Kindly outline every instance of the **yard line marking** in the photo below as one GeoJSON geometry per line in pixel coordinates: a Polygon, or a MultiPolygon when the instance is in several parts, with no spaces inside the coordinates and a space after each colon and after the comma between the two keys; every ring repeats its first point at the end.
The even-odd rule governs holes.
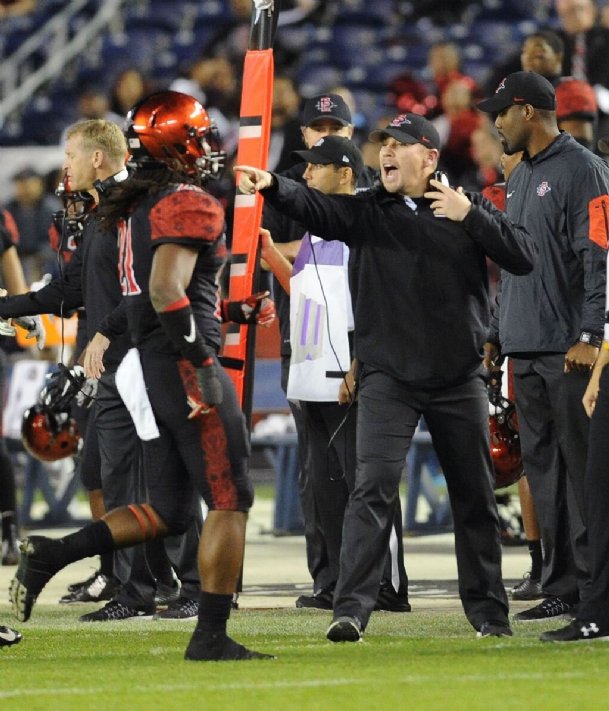
{"type": "MultiPolygon", "coordinates": [[[[371,683],[369,678],[360,678],[354,679],[345,678],[335,679],[316,679],[297,681],[289,680],[263,683],[249,682],[240,682],[221,684],[163,684],[131,687],[131,693],[169,692],[188,691],[196,689],[203,689],[209,691],[252,690],[267,690],[300,687],[305,688],[316,688],[352,685],[367,686],[371,683]]],[[[540,681],[548,679],[556,680],[586,678],[588,674],[577,672],[549,673],[518,673],[462,675],[444,679],[456,682],[521,681],[540,681]]],[[[20,696],[38,697],[47,696],[82,696],[89,695],[96,696],[107,692],[106,687],[92,688],[70,687],[72,688],[38,689],[15,689],[0,691],[0,699],[13,698],[20,696]]],[[[407,675],[396,679],[397,683],[416,683],[427,684],[438,681],[436,675],[407,675]]]]}

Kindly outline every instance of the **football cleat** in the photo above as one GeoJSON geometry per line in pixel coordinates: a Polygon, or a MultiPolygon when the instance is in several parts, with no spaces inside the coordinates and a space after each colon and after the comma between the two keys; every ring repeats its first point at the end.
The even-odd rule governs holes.
{"type": "Polygon", "coordinates": [[[266,654],[250,650],[234,641],[224,633],[213,634],[195,630],[185,653],[185,660],[202,661],[228,661],[262,659],[276,659],[274,655],[266,654]]]}
{"type": "Polygon", "coordinates": [[[21,555],[15,578],[10,582],[9,595],[16,618],[21,621],[26,621],[30,618],[33,607],[39,594],[48,582],[62,566],[52,562],[57,559],[52,549],[59,542],[40,536],[30,536],[22,541],[20,547],[21,555]]]}

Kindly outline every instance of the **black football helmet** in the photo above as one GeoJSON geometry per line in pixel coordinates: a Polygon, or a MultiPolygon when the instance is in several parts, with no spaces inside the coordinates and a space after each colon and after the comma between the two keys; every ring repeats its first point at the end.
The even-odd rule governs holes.
{"type": "Polygon", "coordinates": [[[128,165],[140,168],[153,168],[165,165],[174,171],[204,180],[221,177],[227,153],[221,150],[217,130],[202,104],[189,95],[173,91],[162,91],[151,95],[136,104],[127,114],[125,133],[130,154],[128,165]]]}
{"type": "Polygon", "coordinates": [[[489,421],[491,454],[495,476],[495,489],[500,489],[512,485],[523,476],[524,470],[522,461],[517,417],[514,403],[501,395],[500,388],[489,386],[489,396],[490,408],[489,421]]]}
{"type": "Polygon", "coordinates": [[[22,424],[22,442],[26,451],[34,457],[44,462],[53,462],[76,454],[79,450],[81,439],[78,427],[74,419],[66,412],[55,412],[45,405],[37,404],[27,410],[24,414],[22,424]]]}

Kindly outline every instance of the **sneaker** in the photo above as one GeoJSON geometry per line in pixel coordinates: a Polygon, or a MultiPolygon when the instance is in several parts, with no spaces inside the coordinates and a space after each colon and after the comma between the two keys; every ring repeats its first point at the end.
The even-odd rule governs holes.
{"type": "Polygon", "coordinates": [[[204,661],[221,661],[263,659],[275,659],[275,655],[265,654],[250,650],[233,640],[224,633],[212,634],[195,629],[185,653],[185,660],[204,661]]]}
{"type": "Polygon", "coordinates": [[[530,600],[541,599],[545,597],[542,591],[541,580],[532,578],[530,571],[523,576],[522,580],[513,587],[510,594],[513,600],[530,600]]]}
{"type": "Polygon", "coordinates": [[[477,638],[496,637],[504,637],[513,636],[513,633],[508,624],[503,622],[487,621],[482,623],[477,633],[477,638]]]}
{"type": "Polygon", "coordinates": [[[375,611],[406,612],[411,612],[411,606],[408,600],[408,594],[396,592],[391,583],[383,581],[380,588],[376,604],[374,608],[375,611]]]}
{"type": "Polygon", "coordinates": [[[154,600],[156,606],[165,607],[170,605],[180,598],[180,586],[177,582],[173,585],[169,585],[157,582],[157,586],[154,600]]]}
{"type": "Polygon", "coordinates": [[[16,618],[21,621],[26,621],[30,618],[33,607],[39,594],[48,582],[62,566],[54,562],[57,558],[53,547],[60,544],[55,540],[40,536],[29,536],[20,543],[21,556],[15,577],[11,582],[9,590],[9,596],[16,618]]]}
{"type": "Polygon", "coordinates": [[[544,600],[539,604],[532,608],[518,613],[514,615],[513,620],[524,622],[533,621],[541,621],[567,614],[573,606],[557,596],[552,596],[544,600]]]}
{"type": "Polygon", "coordinates": [[[21,641],[22,637],[21,633],[5,626],[0,626],[0,648],[11,646],[17,644],[21,641]]]}
{"type": "Polygon", "coordinates": [[[154,614],[153,619],[163,619],[180,620],[196,618],[198,615],[199,607],[199,603],[197,600],[193,600],[183,597],[179,597],[178,599],[168,605],[167,609],[154,614]]]}
{"type": "Polygon", "coordinates": [[[117,592],[120,586],[117,580],[113,578],[97,572],[88,582],[68,593],[60,598],[59,602],[63,604],[79,603],[84,602],[100,602],[112,599],[117,592]]]}
{"type": "Polygon", "coordinates": [[[333,610],[333,601],[334,585],[322,589],[310,596],[302,595],[298,597],[295,603],[296,608],[303,608],[327,610],[333,610]]]}
{"type": "Polygon", "coordinates": [[[547,631],[541,634],[539,639],[544,642],[563,642],[580,641],[609,640],[609,629],[600,627],[594,622],[584,623],[580,621],[574,620],[565,627],[555,630],[547,631]]]}
{"type": "Polygon", "coordinates": [[[341,616],[334,620],[329,627],[325,636],[332,642],[357,642],[361,640],[363,633],[361,628],[361,624],[357,618],[348,616],[341,616]]]}
{"type": "Polygon", "coordinates": [[[80,616],[79,620],[83,622],[101,622],[118,621],[130,619],[151,620],[154,610],[150,609],[146,610],[140,609],[125,605],[117,600],[111,600],[103,607],[96,611],[80,616]]]}

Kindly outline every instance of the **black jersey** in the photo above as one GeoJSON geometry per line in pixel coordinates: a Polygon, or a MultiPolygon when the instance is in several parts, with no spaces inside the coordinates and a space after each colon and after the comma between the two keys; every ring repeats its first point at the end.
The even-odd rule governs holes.
{"type": "Polygon", "coordinates": [[[198,328],[208,345],[218,349],[221,341],[220,326],[221,322],[217,278],[218,271],[226,259],[224,211],[219,202],[203,189],[189,184],[174,184],[146,197],[137,205],[129,218],[119,223],[119,276],[126,307],[128,327],[133,343],[141,348],[179,355],[175,347],[165,334],[149,299],[149,282],[155,248],[163,244],[176,244],[198,250],[198,256],[190,283],[186,291],[198,328]]]}

